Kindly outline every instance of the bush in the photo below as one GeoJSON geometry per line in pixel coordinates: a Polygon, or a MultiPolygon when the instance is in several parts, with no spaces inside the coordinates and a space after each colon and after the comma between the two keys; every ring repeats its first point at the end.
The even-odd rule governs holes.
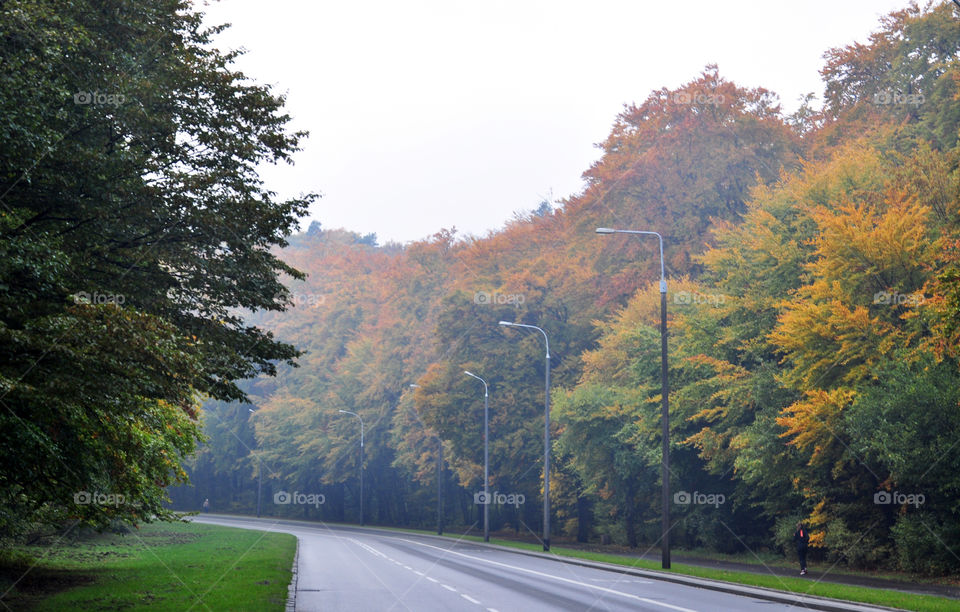
{"type": "Polygon", "coordinates": [[[960,529],[955,522],[945,525],[935,516],[930,513],[909,513],[899,517],[892,530],[899,567],[906,571],[930,575],[945,575],[960,571],[960,564],[954,551],[960,551],[960,529]]]}
{"type": "Polygon", "coordinates": [[[876,535],[879,531],[875,530],[862,533],[850,530],[842,520],[836,519],[829,523],[825,532],[824,544],[828,552],[828,559],[836,561],[842,561],[853,567],[868,568],[875,568],[884,564],[891,557],[892,549],[890,545],[878,539],[876,535]]]}

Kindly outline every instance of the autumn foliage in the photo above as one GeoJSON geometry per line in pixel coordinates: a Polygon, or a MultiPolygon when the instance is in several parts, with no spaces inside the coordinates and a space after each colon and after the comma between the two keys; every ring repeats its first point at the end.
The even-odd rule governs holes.
{"type": "MultiPolygon", "coordinates": [[[[817,555],[855,565],[940,573],[960,570],[960,511],[957,507],[960,458],[960,248],[958,160],[960,18],[948,3],[926,9],[913,6],[885,17],[871,40],[826,53],[824,108],[785,115],[773,92],[737,87],[712,66],[676,90],[658,90],[620,113],[581,194],[518,217],[485,238],[444,231],[414,244],[377,246],[350,232],[315,228],[293,238],[281,256],[309,277],[290,286],[296,309],[252,319],[306,351],[298,366],[246,385],[258,412],[212,403],[205,410],[211,442],[199,455],[192,479],[228,504],[250,508],[250,476],[263,469],[269,489],[324,490],[326,506],[296,511],[336,520],[357,519],[358,423],[339,409],[362,414],[366,428],[364,495],[370,522],[424,526],[435,520],[437,449],[444,444],[445,521],[465,527],[478,521],[472,493],[482,487],[482,388],[462,370],[483,375],[490,385],[491,489],[525,493],[526,506],[492,508],[494,528],[537,534],[542,483],[543,337],[497,326],[501,319],[538,325],[550,334],[555,481],[551,483],[558,535],[587,540],[606,534],[627,545],[654,544],[659,531],[659,266],[655,239],[595,235],[596,226],[655,230],[664,234],[669,304],[672,491],[723,494],[723,505],[675,504],[674,545],[732,551],[788,548],[792,524],[807,520],[817,555]],[[245,482],[230,479],[238,465],[245,469],[245,482]]],[[[176,498],[192,504],[188,490],[176,498]]]]}

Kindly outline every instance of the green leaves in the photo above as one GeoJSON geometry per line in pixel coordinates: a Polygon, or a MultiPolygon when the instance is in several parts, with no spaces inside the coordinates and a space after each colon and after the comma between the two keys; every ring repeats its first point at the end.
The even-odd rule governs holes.
{"type": "Polygon", "coordinates": [[[280,277],[303,278],[299,272],[276,257],[270,249],[283,245],[314,196],[278,202],[256,177],[257,163],[289,159],[304,134],[287,132],[282,99],[229,68],[232,57],[210,47],[211,36],[189,3],[169,0],[158,3],[113,3],[94,11],[76,2],[12,2],[0,8],[0,55],[5,63],[0,82],[0,424],[0,500],[23,510],[7,515],[9,526],[36,517],[45,505],[99,526],[114,518],[166,517],[164,487],[186,478],[180,463],[200,439],[196,408],[200,395],[242,400],[236,379],[275,372],[278,362],[292,363],[299,351],[244,321],[238,311],[281,310],[289,299],[280,277]]]}

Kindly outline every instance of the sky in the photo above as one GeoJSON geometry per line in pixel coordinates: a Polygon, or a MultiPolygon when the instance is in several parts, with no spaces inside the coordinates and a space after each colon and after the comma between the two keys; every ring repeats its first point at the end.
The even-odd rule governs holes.
{"type": "Polygon", "coordinates": [[[530,0],[463,2],[456,0],[226,0],[197,4],[208,24],[231,23],[232,27],[214,39],[220,49],[246,49],[235,68],[286,96],[293,129],[310,131],[292,165],[267,165],[259,169],[266,186],[284,198],[310,192],[321,194],[302,227],[317,219],[325,229],[344,228],[363,234],[376,233],[380,243],[414,241],[454,227],[462,234],[482,236],[501,227],[517,213],[534,209],[545,199],[555,203],[583,189],[582,174],[599,156],[599,148],[625,104],[640,103],[655,89],[675,88],[696,78],[707,64],[717,63],[722,77],[744,87],[764,87],[778,94],[786,111],[795,110],[803,93],[824,91],[819,73],[826,50],[866,40],[884,14],[906,7],[908,0],[805,0],[801,3],[766,0],[693,0],[682,2],[635,0],[546,1],[530,0]]]}

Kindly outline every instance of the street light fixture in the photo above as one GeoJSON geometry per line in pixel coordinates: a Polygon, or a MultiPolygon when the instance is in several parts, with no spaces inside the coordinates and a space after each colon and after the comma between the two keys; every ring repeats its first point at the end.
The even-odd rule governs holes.
{"type": "Polygon", "coordinates": [[[669,541],[670,521],[669,446],[669,399],[667,337],[667,285],[664,272],[663,239],[659,233],[651,231],[635,230],[626,230],[607,228],[596,228],[596,234],[614,234],[655,235],[659,240],[660,266],[660,279],[661,315],[660,327],[661,339],[661,373],[662,417],[662,532],[661,536],[662,556],[662,569],[670,569],[670,545],[669,541]]]}
{"type": "Polygon", "coordinates": [[[363,480],[364,440],[364,423],[362,417],[357,413],[340,409],[339,413],[351,414],[359,419],[361,427],[360,450],[360,487],[359,491],[360,507],[360,526],[364,526],[363,489],[363,480]]]}
{"type": "Polygon", "coordinates": [[[484,386],[484,432],[483,436],[484,444],[484,497],[483,512],[484,534],[484,541],[489,543],[489,506],[490,502],[488,486],[489,484],[489,475],[488,471],[489,463],[489,420],[488,397],[488,387],[487,383],[483,378],[465,370],[464,374],[482,382],[484,386]]]}
{"type": "Polygon", "coordinates": [[[505,321],[499,321],[500,326],[529,328],[538,330],[544,337],[546,349],[545,394],[545,406],[544,411],[545,417],[544,440],[544,488],[543,511],[543,551],[549,551],[550,547],[550,498],[549,494],[550,450],[550,359],[549,342],[546,332],[539,327],[531,325],[505,321]]]}

